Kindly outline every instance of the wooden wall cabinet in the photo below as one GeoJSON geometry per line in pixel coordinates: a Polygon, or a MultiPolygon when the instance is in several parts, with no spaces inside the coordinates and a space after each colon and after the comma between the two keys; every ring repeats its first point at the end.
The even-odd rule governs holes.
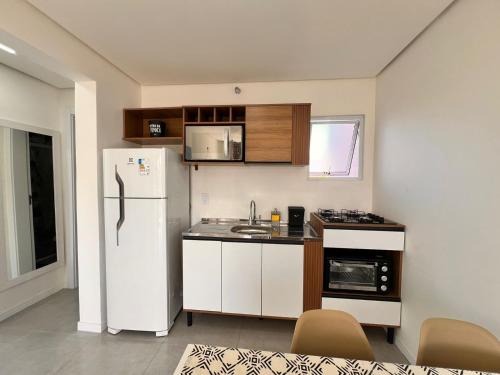
{"type": "Polygon", "coordinates": [[[247,106],[245,157],[245,162],[280,162],[291,163],[292,159],[292,115],[293,109],[291,105],[277,105],[269,106],[258,105],[254,106],[247,106]]]}
{"type": "Polygon", "coordinates": [[[257,105],[247,106],[246,115],[246,128],[245,161],[253,163],[259,162],[280,163],[290,163],[294,165],[307,165],[309,161],[310,117],[310,104],[287,104],[285,105],[257,105]]]}
{"type": "Polygon", "coordinates": [[[292,165],[308,165],[309,162],[310,137],[311,105],[309,104],[293,104],[292,119],[292,165]]]}
{"type": "MultiPolygon", "coordinates": [[[[143,145],[164,145],[179,144],[185,146],[185,125],[224,125],[237,124],[243,126],[245,135],[244,142],[244,163],[283,163],[295,165],[309,165],[310,119],[310,112],[311,104],[265,104],[263,105],[202,106],[195,106],[164,108],[138,108],[124,109],[123,140],[143,145]],[[149,120],[160,120],[166,123],[166,133],[164,137],[152,137],[149,133],[149,120]]],[[[191,162],[195,164],[202,164],[205,162],[191,162]]]]}

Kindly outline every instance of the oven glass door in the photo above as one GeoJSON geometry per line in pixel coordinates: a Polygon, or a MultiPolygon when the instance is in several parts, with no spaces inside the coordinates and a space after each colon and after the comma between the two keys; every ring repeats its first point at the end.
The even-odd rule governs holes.
{"type": "Polygon", "coordinates": [[[377,262],[366,262],[329,259],[330,265],[329,288],[334,289],[377,292],[377,262]]]}

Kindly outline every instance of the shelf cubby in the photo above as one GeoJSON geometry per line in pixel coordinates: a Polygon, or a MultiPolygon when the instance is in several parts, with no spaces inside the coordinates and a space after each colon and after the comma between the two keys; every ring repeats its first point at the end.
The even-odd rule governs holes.
{"type": "Polygon", "coordinates": [[[230,107],[215,107],[215,121],[218,122],[230,122],[230,107]]]}
{"type": "Polygon", "coordinates": [[[232,107],[231,108],[231,122],[245,122],[245,118],[246,108],[245,106],[234,106],[232,107]]]}
{"type": "Polygon", "coordinates": [[[215,118],[215,108],[213,107],[200,107],[199,110],[199,122],[206,123],[210,123],[214,122],[215,118]]]}
{"type": "Polygon", "coordinates": [[[195,123],[199,122],[199,107],[185,107],[184,110],[184,122],[195,123]]]}

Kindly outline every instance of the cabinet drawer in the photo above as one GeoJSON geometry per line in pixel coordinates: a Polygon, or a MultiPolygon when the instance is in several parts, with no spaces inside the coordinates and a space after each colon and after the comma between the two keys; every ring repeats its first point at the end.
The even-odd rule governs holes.
{"type": "Polygon", "coordinates": [[[341,298],[322,298],[322,309],[330,309],[344,311],[352,315],[362,324],[370,324],[392,326],[400,327],[401,302],[364,300],[341,298]]]}
{"type": "Polygon", "coordinates": [[[359,230],[329,229],[324,229],[324,247],[333,248],[373,249],[380,250],[388,250],[403,251],[404,247],[405,233],[396,231],[381,231],[359,230]]]}

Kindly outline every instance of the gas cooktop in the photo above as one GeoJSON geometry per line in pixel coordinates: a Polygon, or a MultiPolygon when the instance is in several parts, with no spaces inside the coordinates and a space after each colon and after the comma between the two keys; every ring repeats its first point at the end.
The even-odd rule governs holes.
{"type": "Polygon", "coordinates": [[[330,223],[340,223],[363,224],[384,224],[385,222],[384,218],[380,216],[371,213],[367,213],[363,211],[341,209],[343,210],[325,209],[319,209],[318,214],[323,221],[330,223]]]}

